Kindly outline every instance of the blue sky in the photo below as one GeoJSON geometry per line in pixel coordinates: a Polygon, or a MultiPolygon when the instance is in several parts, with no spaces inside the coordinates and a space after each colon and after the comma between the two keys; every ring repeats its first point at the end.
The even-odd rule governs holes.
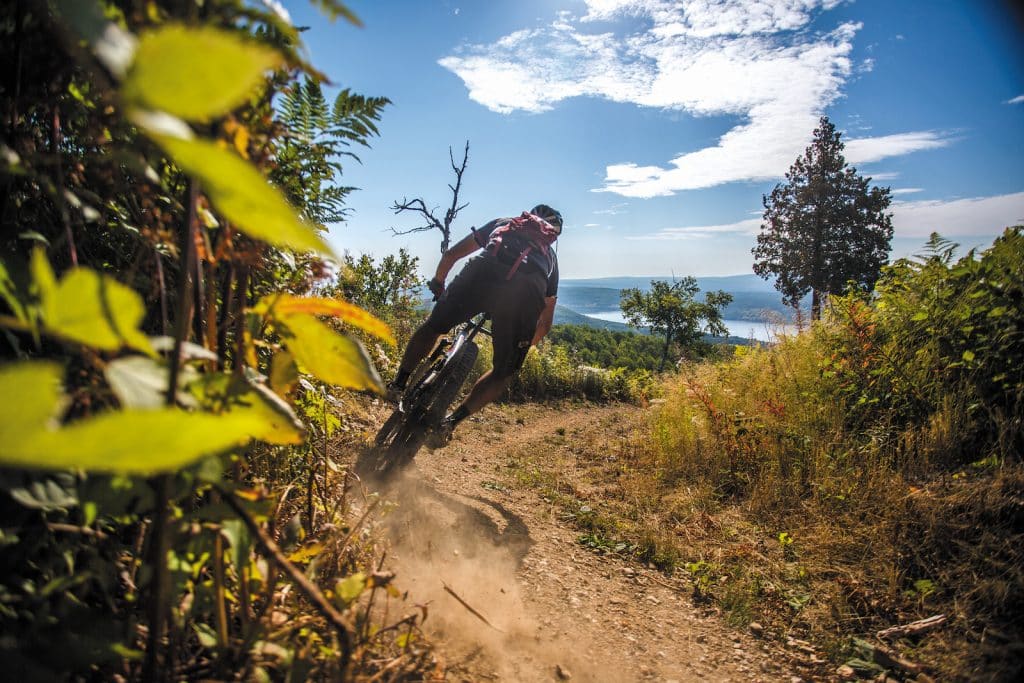
{"type": "Polygon", "coordinates": [[[1019,16],[999,0],[514,0],[351,0],[348,4],[366,26],[329,22],[306,2],[284,1],[293,24],[311,27],[304,35],[311,60],[340,87],[391,99],[371,148],[359,151],[363,164],[348,163],[343,182],[361,188],[350,199],[351,220],[331,228],[331,243],[340,251],[381,255],[407,247],[430,273],[438,258],[438,232],[396,236],[391,232],[421,225],[413,214],[394,215],[389,208],[396,199],[421,197],[441,215],[450,201],[449,146],[459,158],[467,139],[471,150],[459,200],[468,204],[453,227],[456,238],[493,217],[514,214],[541,201],[558,207],[567,221],[558,252],[563,278],[749,274],[762,210],[761,201],[805,148],[820,115],[828,115],[843,134],[847,160],[863,174],[893,189],[894,258],[918,251],[932,230],[966,246],[986,245],[1008,224],[1024,223],[1024,51],[1019,16]]]}

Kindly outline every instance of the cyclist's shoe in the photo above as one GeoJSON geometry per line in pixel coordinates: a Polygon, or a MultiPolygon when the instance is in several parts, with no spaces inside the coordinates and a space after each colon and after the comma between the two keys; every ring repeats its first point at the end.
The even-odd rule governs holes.
{"type": "Polygon", "coordinates": [[[451,442],[456,424],[450,417],[447,417],[436,427],[427,434],[426,445],[432,449],[438,449],[443,448],[451,442]]]}
{"type": "Polygon", "coordinates": [[[396,405],[399,405],[405,392],[405,387],[399,386],[393,380],[385,386],[386,393],[385,397],[387,401],[396,405]]]}

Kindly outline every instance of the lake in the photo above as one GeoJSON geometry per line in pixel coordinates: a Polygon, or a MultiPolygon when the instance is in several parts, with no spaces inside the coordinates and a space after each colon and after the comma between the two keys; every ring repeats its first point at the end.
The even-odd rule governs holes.
{"type": "MultiPolygon", "coordinates": [[[[776,323],[770,323],[742,320],[734,320],[724,319],[723,322],[729,331],[729,335],[760,341],[774,341],[781,334],[794,334],[797,330],[796,325],[780,325],[776,323]]],[[[626,323],[621,310],[593,313],[588,313],[587,317],[613,322],[626,323]]]]}

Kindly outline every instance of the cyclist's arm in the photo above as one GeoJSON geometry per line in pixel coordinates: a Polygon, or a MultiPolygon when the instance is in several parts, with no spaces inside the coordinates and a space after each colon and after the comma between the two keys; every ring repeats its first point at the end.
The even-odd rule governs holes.
{"type": "Polygon", "coordinates": [[[436,270],[435,277],[440,283],[444,283],[451,269],[457,261],[471,254],[482,247],[477,243],[474,233],[471,233],[465,237],[447,250],[442,256],[436,270]]]}
{"type": "Polygon", "coordinates": [[[554,296],[545,298],[545,306],[538,320],[537,327],[531,345],[537,345],[550,330],[553,322],[556,300],[554,296]]]}

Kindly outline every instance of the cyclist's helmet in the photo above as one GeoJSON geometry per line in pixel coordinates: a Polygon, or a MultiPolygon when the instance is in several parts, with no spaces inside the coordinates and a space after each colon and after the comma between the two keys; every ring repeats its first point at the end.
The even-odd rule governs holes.
{"type": "Polygon", "coordinates": [[[553,208],[545,204],[538,204],[531,209],[530,213],[543,219],[557,228],[560,234],[563,226],[563,220],[561,214],[553,208]]]}

